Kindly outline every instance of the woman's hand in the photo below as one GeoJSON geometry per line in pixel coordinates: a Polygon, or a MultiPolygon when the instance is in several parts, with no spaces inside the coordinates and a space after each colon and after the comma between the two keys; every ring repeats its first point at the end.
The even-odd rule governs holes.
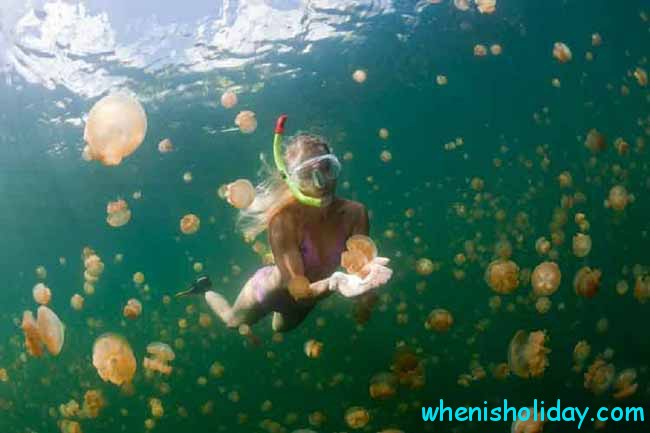
{"type": "Polygon", "coordinates": [[[364,270],[368,272],[367,276],[363,279],[355,275],[346,274],[342,272],[335,272],[329,279],[329,289],[333,291],[337,291],[346,297],[354,297],[359,296],[372,289],[386,284],[391,277],[393,271],[387,267],[390,260],[388,258],[378,257],[364,267],[364,270]]]}

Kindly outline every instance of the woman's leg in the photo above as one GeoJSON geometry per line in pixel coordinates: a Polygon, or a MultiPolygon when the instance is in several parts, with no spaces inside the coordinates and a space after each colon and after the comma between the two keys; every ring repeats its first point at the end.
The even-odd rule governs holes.
{"type": "Polygon", "coordinates": [[[303,322],[309,313],[313,308],[314,304],[307,307],[298,307],[294,308],[290,311],[285,311],[281,313],[277,312],[274,312],[272,322],[272,328],[274,332],[287,332],[294,329],[303,322]]]}
{"type": "Polygon", "coordinates": [[[281,283],[280,273],[276,266],[267,266],[260,269],[249,279],[240,292],[234,304],[231,307],[223,296],[213,291],[209,291],[205,293],[205,298],[208,304],[214,312],[228,327],[235,328],[243,324],[252,325],[268,314],[271,310],[267,302],[265,302],[271,293],[279,288],[281,283]]]}

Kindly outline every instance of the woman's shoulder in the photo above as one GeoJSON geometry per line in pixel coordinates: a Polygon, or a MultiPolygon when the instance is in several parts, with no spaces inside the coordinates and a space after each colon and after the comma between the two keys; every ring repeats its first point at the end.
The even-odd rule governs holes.
{"type": "Polygon", "coordinates": [[[359,202],[351,200],[343,199],[339,198],[337,201],[338,210],[341,212],[346,213],[362,214],[366,213],[366,209],[365,205],[359,202]]]}

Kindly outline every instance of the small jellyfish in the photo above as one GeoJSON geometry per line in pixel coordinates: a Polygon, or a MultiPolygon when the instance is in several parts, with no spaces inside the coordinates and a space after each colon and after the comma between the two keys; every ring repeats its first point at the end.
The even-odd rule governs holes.
{"type": "Polygon", "coordinates": [[[242,133],[248,134],[252,133],[256,130],[257,126],[257,121],[255,113],[253,111],[245,110],[240,112],[239,112],[235,119],[235,123],[239,128],[242,133]]]}
{"type": "Polygon", "coordinates": [[[495,12],[496,8],[496,0],[475,0],[475,2],[480,13],[485,14],[491,14],[495,12]]]}
{"type": "Polygon", "coordinates": [[[161,342],[156,342],[148,344],[147,348],[147,352],[149,356],[144,358],[143,363],[144,368],[151,371],[156,371],[162,374],[167,375],[171,374],[173,368],[168,364],[175,359],[175,354],[169,345],[161,342]]]}
{"type": "Polygon", "coordinates": [[[391,152],[387,150],[383,150],[380,154],[380,158],[382,162],[387,163],[391,161],[392,159],[392,154],[391,152]]]}
{"type": "Polygon", "coordinates": [[[527,408],[529,416],[527,419],[517,419],[512,422],[511,429],[511,433],[539,433],[543,432],[543,427],[545,422],[544,417],[537,413],[533,407],[527,408]]]}
{"type": "Polygon", "coordinates": [[[185,214],[180,221],[180,229],[183,234],[189,235],[194,234],[199,230],[200,226],[200,220],[197,215],[191,214],[185,214]]]}
{"type": "Polygon", "coordinates": [[[492,55],[497,56],[501,55],[503,50],[501,45],[499,44],[492,44],[490,47],[490,51],[492,55]]]}
{"type": "Polygon", "coordinates": [[[574,278],[574,287],[576,294],[583,297],[590,298],[596,295],[600,287],[602,272],[598,269],[592,269],[586,266],[584,266],[578,270],[574,278]]]}
{"type": "Polygon", "coordinates": [[[642,87],[646,87],[648,84],[648,75],[645,69],[641,68],[642,67],[638,67],[634,70],[633,75],[637,81],[638,85],[642,87]]]}
{"type": "Polygon", "coordinates": [[[544,255],[548,254],[551,248],[551,244],[545,237],[541,237],[537,239],[535,244],[535,248],[538,254],[543,255],[544,255]]]}
{"type": "Polygon", "coordinates": [[[637,275],[635,282],[634,293],[634,297],[641,303],[645,303],[650,297],[650,275],[637,275]]]}
{"type": "Polygon", "coordinates": [[[450,312],[442,308],[438,308],[431,311],[428,316],[425,322],[425,328],[439,333],[446,333],[450,329],[454,322],[453,317],[450,312]]]}
{"type": "Polygon", "coordinates": [[[133,282],[138,285],[142,285],[145,281],[145,275],[141,272],[137,271],[139,272],[135,272],[132,278],[133,282]]]}
{"type": "Polygon", "coordinates": [[[486,46],[482,44],[476,44],[473,49],[474,56],[479,57],[483,57],[487,55],[488,50],[486,46]]]}
{"type": "Polygon", "coordinates": [[[221,378],[225,372],[225,368],[220,362],[216,361],[210,366],[209,372],[212,377],[217,378],[221,378]]]}
{"type": "Polygon", "coordinates": [[[421,258],[416,261],[415,268],[418,275],[425,276],[430,275],[435,269],[434,263],[430,259],[426,258],[421,258]]]}
{"type": "Polygon", "coordinates": [[[158,143],[158,151],[162,154],[171,153],[174,149],[174,147],[172,142],[169,138],[165,138],[158,143]]]}
{"type": "Polygon", "coordinates": [[[616,399],[622,399],[627,398],[635,394],[638,388],[638,382],[636,384],[637,374],[635,369],[630,368],[624,370],[619,373],[614,381],[613,386],[614,391],[613,397],[616,399]]]}
{"type": "Polygon", "coordinates": [[[573,352],[574,371],[578,372],[582,370],[587,359],[591,353],[591,347],[586,340],[581,340],[575,345],[573,352]]]}
{"type": "Polygon", "coordinates": [[[84,132],[84,139],[87,144],[84,152],[90,160],[96,160],[105,165],[119,165],[123,158],[132,154],[140,145],[144,139],[147,128],[147,120],[145,112],[140,103],[131,96],[121,93],[116,93],[107,96],[98,101],[89,112],[84,132]]]}
{"type": "Polygon", "coordinates": [[[61,433],[82,433],[82,430],[80,424],[76,421],[69,420],[65,419],[58,421],[58,425],[61,433]]]}
{"type": "Polygon", "coordinates": [[[370,380],[369,391],[371,398],[378,400],[385,400],[393,397],[396,393],[399,382],[397,377],[393,373],[387,372],[383,372],[374,375],[370,380]]]}
{"type": "Polygon", "coordinates": [[[306,341],[304,345],[304,352],[308,358],[319,358],[322,352],[323,347],[323,343],[313,339],[309,339],[311,340],[306,341]]]}
{"type": "Polygon", "coordinates": [[[193,178],[193,177],[192,173],[188,171],[188,172],[183,173],[183,179],[184,183],[188,184],[192,182],[193,178]]]}
{"type": "Polygon", "coordinates": [[[345,415],[345,421],[349,428],[354,429],[362,429],[369,423],[370,419],[370,414],[365,408],[356,406],[350,408],[346,410],[345,415]]]}
{"type": "Polygon", "coordinates": [[[608,364],[605,360],[599,357],[590,365],[584,375],[584,387],[596,395],[602,394],[609,390],[614,380],[615,374],[615,368],[612,364],[608,364]]]}
{"type": "Polygon", "coordinates": [[[238,98],[235,92],[231,91],[227,91],[222,94],[222,95],[220,99],[220,102],[223,107],[227,109],[233,108],[238,102],[238,98]]]}
{"type": "Polygon", "coordinates": [[[43,353],[43,349],[39,330],[36,322],[31,312],[32,311],[24,311],[21,327],[23,331],[25,339],[25,347],[28,354],[35,357],[40,357],[43,353]]]}
{"type": "Polygon", "coordinates": [[[437,75],[436,79],[436,83],[440,86],[444,86],[448,84],[448,80],[447,76],[443,75],[437,75]]]}
{"type": "Polygon", "coordinates": [[[535,303],[535,307],[538,313],[541,314],[546,314],[550,309],[552,305],[552,304],[551,300],[547,297],[543,296],[537,299],[535,303]]]}
{"type": "Polygon", "coordinates": [[[359,69],[359,70],[354,71],[352,75],[353,80],[358,83],[361,84],[365,82],[367,78],[367,72],[364,70],[359,69]]]}
{"type": "Polygon", "coordinates": [[[590,236],[582,233],[578,233],[573,237],[572,242],[572,246],[574,255],[579,258],[583,258],[587,256],[590,252],[592,247],[592,241],[590,236]]]}
{"type": "Polygon", "coordinates": [[[536,266],[531,275],[531,283],[535,296],[550,296],[558,290],[561,280],[561,273],[558,265],[553,262],[543,262],[536,266]]]}
{"type": "Polygon", "coordinates": [[[70,304],[73,309],[77,311],[79,311],[83,309],[84,303],[84,297],[78,294],[74,294],[71,298],[70,300],[70,304]]]}
{"type": "Polygon", "coordinates": [[[454,5],[457,9],[461,11],[465,11],[469,10],[470,7],[469,0],[454,0],[454,5]]]}
{"type": "Polygon", "coordinates": [[[625,187],[621,185],[615,185],[610,189],[609,193],[608,198],[605,202],[605,206],[614,210],[618,212],[622,212],[632,200],[632,196],[630,195],[625,187]]]}
{"type": "Polygon", "coordinates": [[[398,378],[400,385],[413,389],[421,388],[425,382],[425,372],[423,364],[420,358],[410,346],[400,346],[396,351],[393,357],[393,362],[391,366],[391,369],[398,378]]]}
{"type": "Polygon", "coordinates": [[[37,278],[43,280],[47,278],[47,271],[45,267],[41,265],[39,265],[35,270],[35,274],[37,278]]]}
{"type": "Polygon", "coordinates": [[[387,140],[389,137],[389,133],[388,129],[384,128],[381,128],[378,133],[379,137],[384,140],[387,140]]]}
{"type": "Polygon", "coordinates": [[[93,364],[102,380],[109,382],[119,386],[131,382],[136,371],[137,366],[135,357],[131,348],[126,339],[118,335],[109,333],[101,336],[95,341],[93,348],[93,364]]]}
{"type": "Polygon", "coordinates": [[[566,63],[572,60],[572,53],[569,47],[565,44],[561,42],[555,42],[553,48],[553,57],[560,63],[566,63]]]}
{"type": "Polygon", "coordinates": [[[133,299],[129,299],[123,309],[123,315],[124,317],[132,320],[138,318],[142,312],[142,304],[137,299],[131,298],[133,299]]]}
{"type": "Polygon", "coordinates": [[[511,372],[522,378],[538,377],[543,375],[544,371],[548,365],[548,354],[551,350],[544,346],[547,341],[547,337],[545,331],[534,331],[529,333],[523,330],[518,330],[510,341],[508,352],[508,364],[511,372]]]}
{"type": "Polygon", "coordinates": [[[34,286],[33,291],[33,297],[36,302],[41,305],[48,305],[51,299],[51,290],[46,286],[42,283],[39,283],[34,286]]]}
{"type": "Polygon", "coordinates": [[[601,45],[602,43],[602,38],[600,34],[598,33],[593,33],[591,37],[591,40],[592,46],[596,47],[601,45]]]}
{"type": "Polygon", "coordinates": [[[519,284],[519,268],[515,262],[509,260],[497,259],[489,264],[485,272],[485,280],[489,287],[495,292],[499,294],[509,294],[516,290],[519,284]]]}
{"type": "Polygon", "coordinates": [[[39,333],[41,340],[47,349],[53,356],[57,356],[61,351],[64,341],[65,331],[64,326],[56,314],[46,306],[40,306],[37,311],[37,324],[39,333]]]}
{"type": "Polygon", "coordinates": [[[229,204],[238,209],[244,209],[248,208],[255,198],[256,193],[253,185],[248,179],[239,179],[227,185],[226,189],[225,196],[229,204]]]}
{"type": "Polygon", "coordinates": [[[606,149],[607,145],[605,136],[596,129],[592,127],[592,129],[588,131],[584,144],[587,149],[588,149],[593,153],[597,153],[601,152],[606,149]]]}
{"type": "Polygon", "coordinates": [[[128,223],[131,217],[131,213],[125,200],[119,199],[108,203],[107,208],[107,216],[106,220],[108,224],[112,227],[120,227],[128,223]]]}

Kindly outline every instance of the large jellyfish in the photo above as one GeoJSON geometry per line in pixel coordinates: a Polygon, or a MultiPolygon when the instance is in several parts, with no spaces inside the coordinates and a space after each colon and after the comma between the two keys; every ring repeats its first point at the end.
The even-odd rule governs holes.
{"type": "Polygon", "coordinates": [[[510,294],[519,286],[519,268],[515,262],[508,260],[499,259],[490,263],[487,268],[485,274],[485,281],[492,289],[494,291],[499,294],[510,294]]]}
{"type": "Polygon", "coordinates": [[[57,356],[61,351],[64,341],[64,326],[56,314],[46,306],[40,306],[37,311],[37,324],[41,340],[51,355],[57,356]]]}
{"type": "Polygon", "coordinates": [[[25,347],[29,355],[36,357],[40,357],[43,353],[43,349],[37,324],[31,311],[25,311],[23,314],[23,318],[21,326],[25,337],[25,347]]]}
{"type": "Polygon", "coordinates": [[[535,296],[550,296],[556,292],[561,282],[561,273],[559,267],[556,263],[546,261],[536,266],[531,275],[531,282],[535,296]]]}
{"type": "Polygon", "coordinates": [[[102,380],[112,383],[119,386],[131,382],[136,371],[137,365],[133,352],[128,342],[121,336],[109,333],[101,336],[95,341],[93,348],[93,364],[102,380]]]}
{"type": "Polygon", "coordinates": [[[529,333],[523,330],[518,330],[510,341],[508,352],[508,364],[511,372],[522,378],[538,377],[543,375],[544,371],[548,365],[548,358],[547,356],[550,351],[545,345],[547,338],[545,331],[534,331],[529,333]]]}
{"type": "Polygon", "coordinates": [[[84,140],[88,143],[84,152],[91,160],[96,160],[105,165],[119,165],[123,159],[133,153],[140,145],[144,139],[147,128],[147,120],[145,111],[139,102],[129,95],[122,93],[116,93],[107,96],[98,101],[92,108],[89,113],[84,132],[84,140]]]}
{"type": "Polygon", "coordinates": [[[598,269],[592,269],[586,266],[584,266],[578,270],[574,278],[574,286],[576,294],[583,297],[590,298],[596,295],[600,287],[601,278],[602,272],[598,269]]]}
{"type": "Polygon", "coordinates": [[[256,193],[253,185],[248,179],[239,179],[227,185],[225,193],[225,197],[230,205],[238,209],[243,209],[248,208],[255,198],[256,193]]]}

